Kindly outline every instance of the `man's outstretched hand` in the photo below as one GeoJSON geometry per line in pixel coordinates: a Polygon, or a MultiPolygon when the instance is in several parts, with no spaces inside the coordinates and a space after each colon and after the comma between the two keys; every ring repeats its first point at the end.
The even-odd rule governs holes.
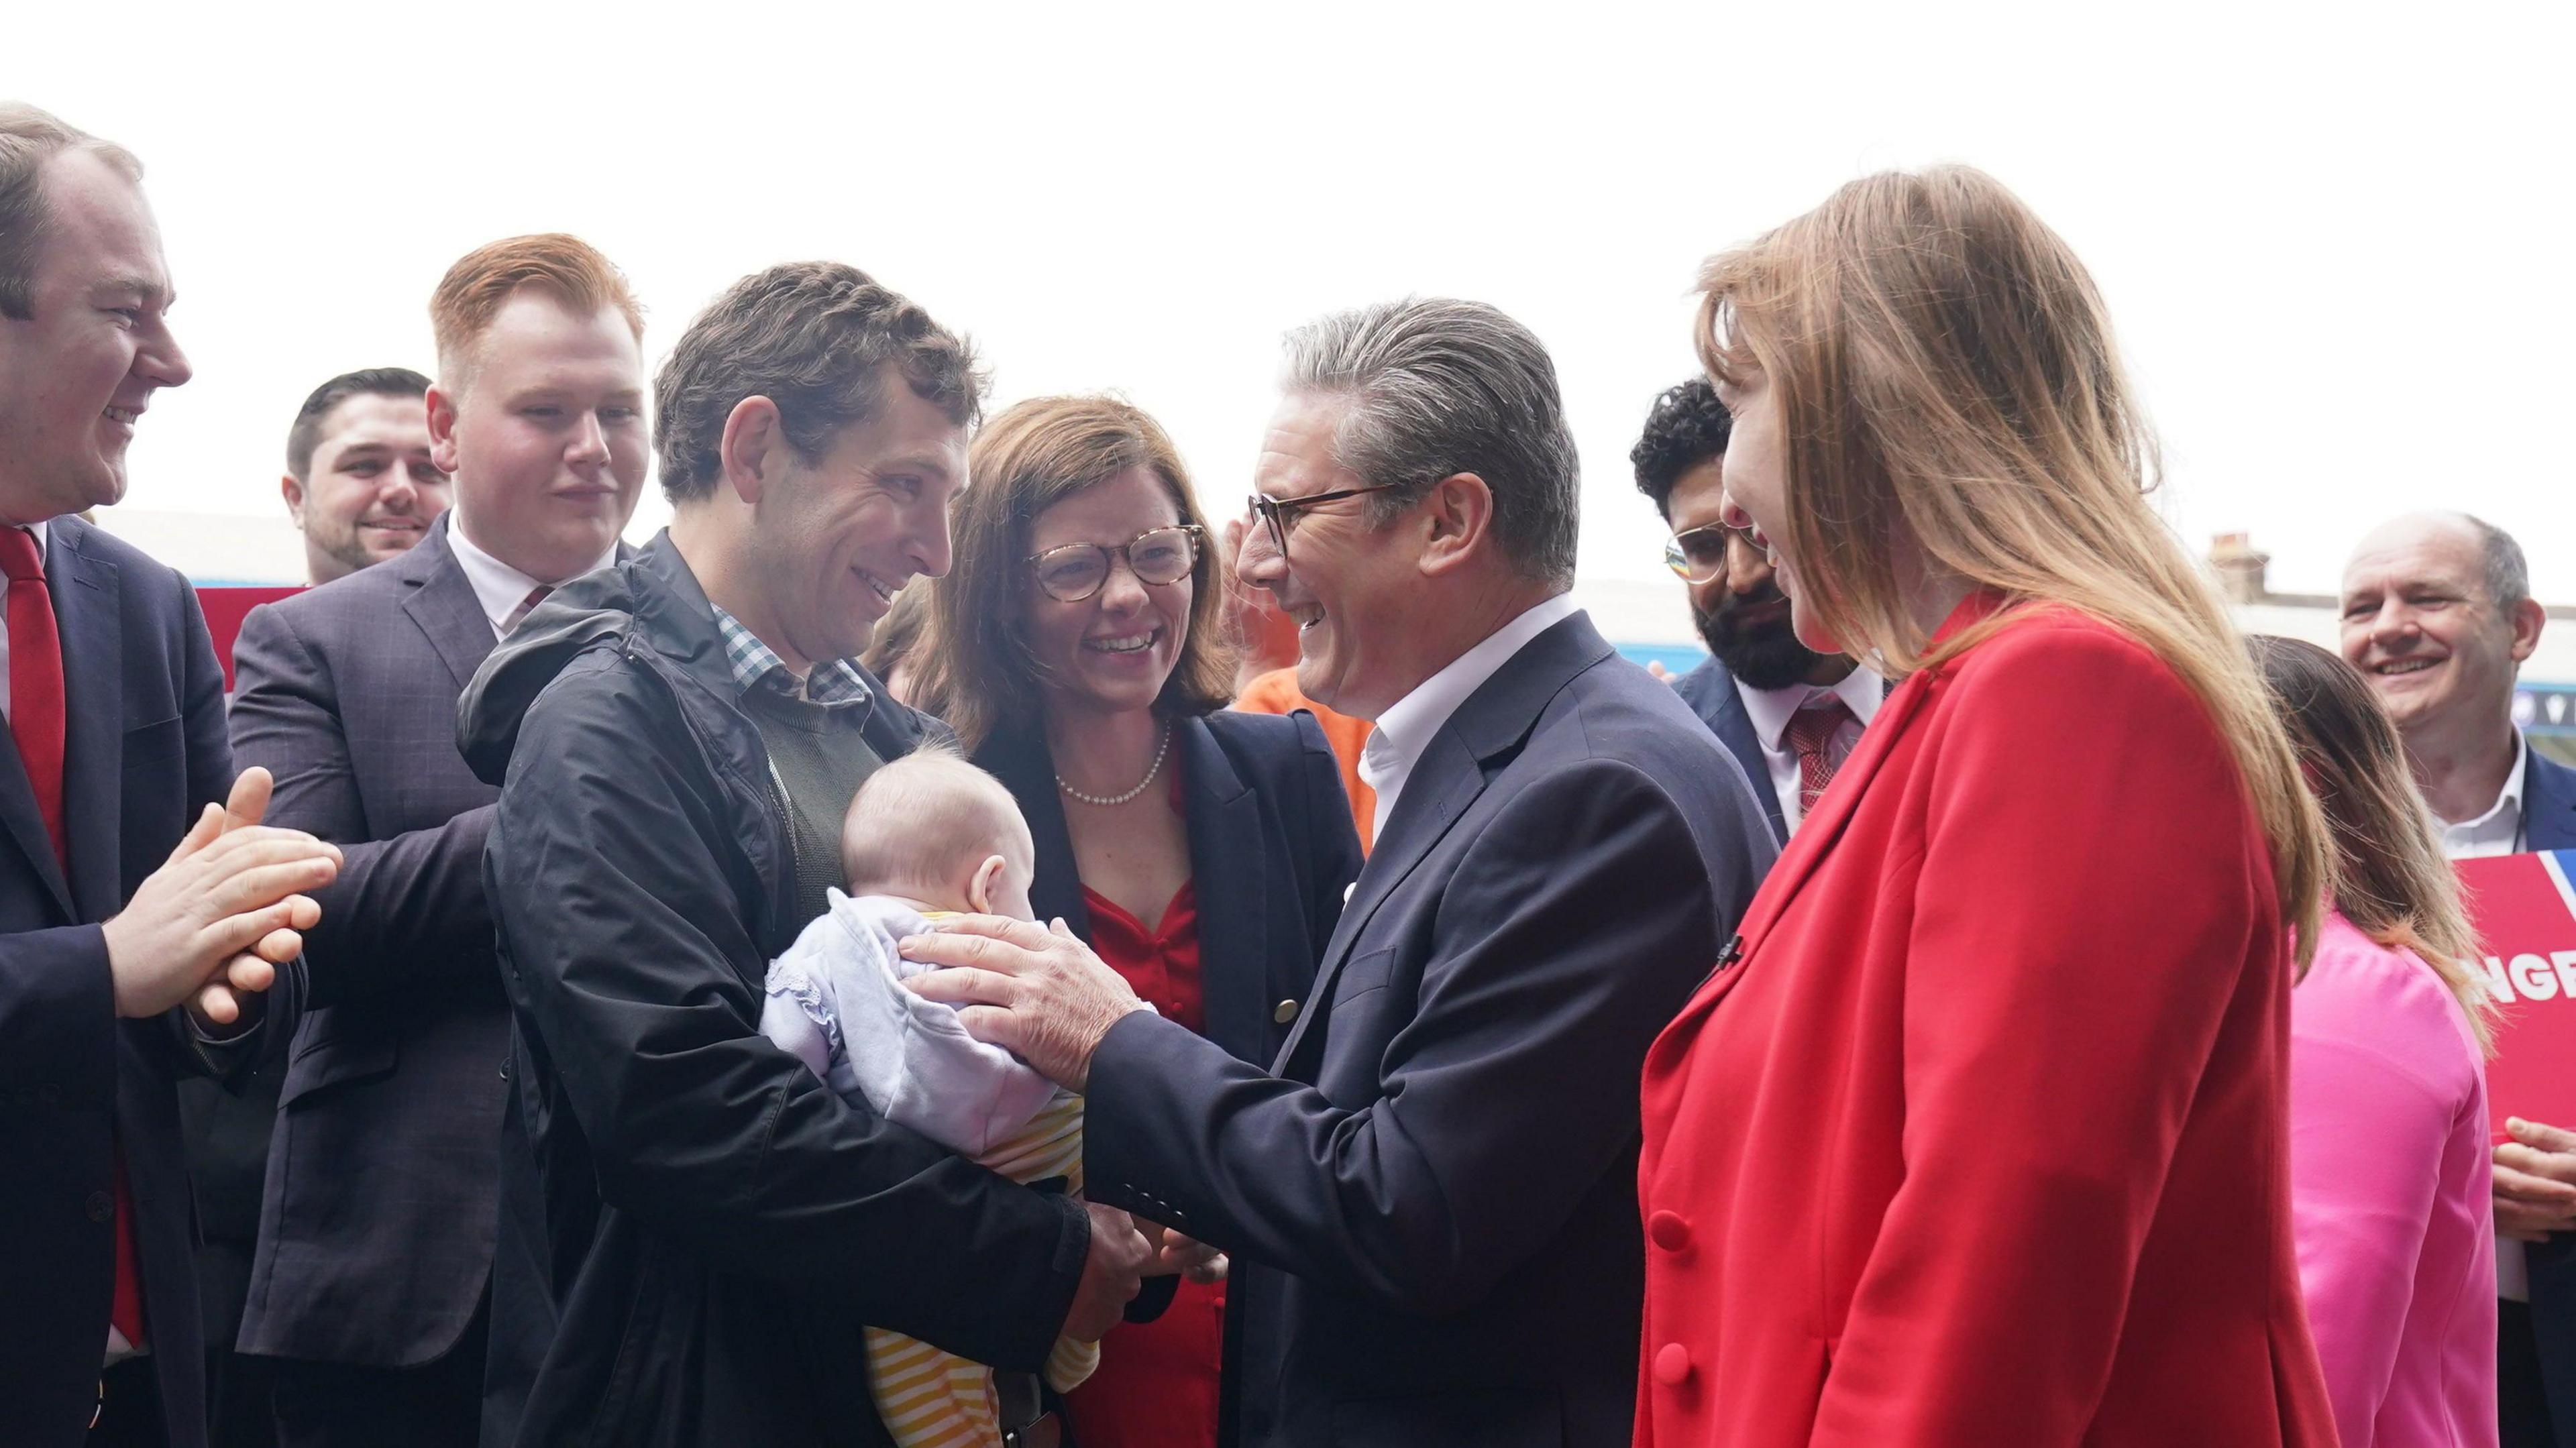
{"type": "Polygon", "coordinates": [[[264,991],[274,982],[276,965],[293,959],[301,948],[301,932],[319,921],[319,906],[305,894],[335,879],[342,856],[337,848],[303,832],[261,825],[273,784],[266,769],[244,770],[224,809],[210,804],[161,867],[143,881],[123,910],[103,925],[117,1014],[130,1019],[158,1015],[185,1001],[200,1025],[218,1031],[243,1021],[245,994],[264,991]]]}
{"type": "Polygon", "coordinates": [[[1004,917],[972,914],[941,922],[932,933],[904,938],[898,946],[905,959],[937,968],[903,982],[923,998],[956,1006],[963,1026],[974,1038],[1009,1049],[1051,1080],[1077,1093],[1086,1090],[1092,1056],[1112,1026],[1130,1012],[1151,1009],[1122,978],[1056,919],[1050,928],[1004,917]]]}

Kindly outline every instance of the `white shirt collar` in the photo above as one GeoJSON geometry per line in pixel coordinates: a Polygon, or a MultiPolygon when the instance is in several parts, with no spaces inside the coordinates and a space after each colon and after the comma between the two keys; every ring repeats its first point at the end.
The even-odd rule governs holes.
{"type": "Polygon", "coordinates": [[[1381,838],[1404,780],[1432,738],[1463,703],[1533,639],[1578,611],[1570,594],[1559,594],[1539,603],[1502,626],[1381,712],[1363,750],[1358,772],[1377,794],[1375,837],[1381,838]]]}
{"type": "Polygon", "coordinates": [[[11,526],[23,526],[33,539],[37,556],[40,564],[46,560],[48,553],[50,519],[24,525],[11,526]]]}
{"type": "MultiPolygon", "coordinates": [[[[498,634],[533,589],[546,584],[491,555],[468,538],[451,509],[448,531],[448,542],[475,593],[479,606],[498,634]]],[[[616,561],[617,545],[613,540],[605,554],[584,573],[609,566],[616,561]]]]}
{"type": "Polygon", "coordinates": [[[1826,687],[1799,682],[1773,691],[1754,689],[1737,680],[1738,693],[1757,736],[1766,751],[1781,751],[1786,729],[1795,713],[1820,696],[1840,697],[1862,727],[1868,727],[1885,698],[1886,687],[1882,676],[1865,666],[1858,666],[1841,681],[1826,687]]]}
{"type": "Polygon", "coordinates": [[[2511,853],[2520,841],[2524,794],[2530,745],[2518,736],[2515,761],[2493,805],[2476,819],[2443,825],[2443,840],[2446,854],[2454,858],[2475,855],[2511,853]]]}

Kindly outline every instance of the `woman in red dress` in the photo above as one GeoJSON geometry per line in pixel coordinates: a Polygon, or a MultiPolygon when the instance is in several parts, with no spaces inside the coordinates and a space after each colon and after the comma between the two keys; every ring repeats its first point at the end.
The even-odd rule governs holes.
{"type": "Polygon", "coordinates": [[[1809,647],[1864,656],[1901,682],[1773,870],[1727,957],[1648,1055],[1640,1184],[1649,1256],[1636,1442],[1657,1447],[2331,1444],[2335,1432],[2301,1305],[2285,1138],[2291,941],[2317,938],[2324,834],[2289,747],[2217,596],[2145,499],[2153,448],[2130,402],[2094,285],[2067,247],[1991,177],[1945,168],[1855,181],[1808,215],[1708,264],[1699,342],[1736,423],[1723,468],[1732,524],[1769,552],[1809,647]]]}
{"type": "MultiPolygon", "coordinates": [[[[1281,1046],[1361,859],[1336,760],[1312,716],[1269,717],[1224,711],[1234,667],[1221,641],[1219,563],[1174,446],[1147,414],[1113,398],[1042,398],[1015,405],[986,424],[969,454],[974,485],[956,504],[954,565],[933,588],[928,626],[913,649],[915,706],[947,719],[975,760],[1005,781],[1028,818],[1039,854],[1031,898],[1038,919],[1062,919],[1158,1010],[1246,1059],[1268,1062],[1281,1046]]],[[[1077,1448],[1200,1448],[1218,1441],[1226,1344],[1223,1283],[1204,1272],[1164,1294],[1152,1288],[1102,1344],[1101,1368],[1066,1403],[1077,1448]]]]}

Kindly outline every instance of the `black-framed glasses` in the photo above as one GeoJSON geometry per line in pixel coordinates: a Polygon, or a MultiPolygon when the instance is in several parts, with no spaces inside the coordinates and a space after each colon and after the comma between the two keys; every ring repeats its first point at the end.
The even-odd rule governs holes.
{"type": "Polygon", "coordinates": [[[1138,582],[1150,586],[1170,585],[1189,575],[1195,565],[1203,529],[1194,523],[1153,528],[1122,545],[1067,544],[1025,558],[1041,590],[1059,602],[1080,602],[1097,594],[1108,583],[1114,556],[1123,556],[1138,582]]]}
{"type": "Polygon", "coordinates": [[[1305,511],[1319,505],[1401,488],[1402,483],[1333,490],[1314,494],[1285,498],[1273,498],[1256,492],[1247,499],[1248,512],[1266,524],[1274,549],[1285,559],[1288,551],[1287,532],[1305,511]]]}
{"type": "Polygon", "coordinates": [[[1674,534],[1664,545],[1664,562],[1672,572],[1689,584],[1700,584],[1712,581],[1725,572],[1729,542],[1738,531],[1718,523],[1674,534]]]}

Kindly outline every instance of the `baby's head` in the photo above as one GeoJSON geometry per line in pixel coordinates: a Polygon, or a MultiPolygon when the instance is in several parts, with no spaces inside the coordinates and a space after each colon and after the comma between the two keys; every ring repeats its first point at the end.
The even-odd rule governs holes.
{"type": "Polygon", "coordinates": [[[1034,839],[1013,798],[1001,782],[945,744],[929,744],[882,766],[861,785],[845,817],[840,845],[851,895],[893,895],[937,909],[1033,918],[1028,894],[1034,871],[1034,839]]]}

